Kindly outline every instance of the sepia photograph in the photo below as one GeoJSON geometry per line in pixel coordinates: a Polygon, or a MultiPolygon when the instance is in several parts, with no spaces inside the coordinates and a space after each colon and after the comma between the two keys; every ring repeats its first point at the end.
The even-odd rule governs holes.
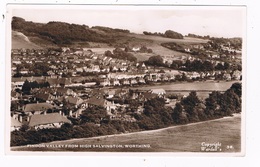
{"type": "Polygon", "coordinates": [[[6,85],[7,111],[6,118],[7,148],[10,153],[58,152],[99,153],[123,152],[128,153],[174,153],[178,155],[185,153],[211,155],[244,156],[245,147],[245,134],[244,130],[246,113],[244,104],[245,90],[246,26],[246,6],[178,6],[84,5],[10,5],[6,7],[8,14],[7,19],[6,72],[7,78],[6,85]]]}

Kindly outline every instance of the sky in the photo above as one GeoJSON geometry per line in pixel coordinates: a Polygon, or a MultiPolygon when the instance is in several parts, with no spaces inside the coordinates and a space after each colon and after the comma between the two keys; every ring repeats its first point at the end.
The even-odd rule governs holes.
{"type": "Polygon", "coordinates": [[[71,23],[82,24],[90,26],[105,26],[115,28],[127,29],[135,33],[142,33],[143,31],[156,32],[164,32],[167,30],[172,30],[180,33],[184,35],[191,33],[199,35],[208,35],[216,37],[242,37],[245,30],[245,22],[246,24],[245,16],[246,12],[244,7],[212,7],[206,6],[202,7],[188,6],[184,7],[176,6],[151,6],[147,7],[141,6],[79,6],[76,5],[72,6],[60,6],[56,5],[48,6],[49,5],[41,6],[17,6],[9,8],[9,12],[13,16],[23,17],[26,21],[30,21],[42,23],[46,23],[50,21],[59,21],[71,23]]]}

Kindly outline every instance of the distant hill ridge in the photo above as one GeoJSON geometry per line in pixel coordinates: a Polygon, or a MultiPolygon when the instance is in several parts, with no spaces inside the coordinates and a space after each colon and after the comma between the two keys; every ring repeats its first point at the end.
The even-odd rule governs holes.
{"type": "Polygon", "coordinates": [[[122,33],[130,33],[130,30],[116,29],[105,27],[98,26],[90,28],[87,25],[69,24],[70,23],[52,21],[47,23],[48,24],[40,23],[35,23],[30,21],[26,21],[25,19],[18,17],[13,17],[12,20],[12,30],[18,31],[29,37],[37,37],[52,42],[53,44],[62,45],[69,45],[76,41],[99,42],[108,43],[112,43],[116,41],[116,37],[122,33]],[[99,33],[100,30],[103,33],[99,33]],[[96,31],[98,29],[99,31],[96,31]]]}

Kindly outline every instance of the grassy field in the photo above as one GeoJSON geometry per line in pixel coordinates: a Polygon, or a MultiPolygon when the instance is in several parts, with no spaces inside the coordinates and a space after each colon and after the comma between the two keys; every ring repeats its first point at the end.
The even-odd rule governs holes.
{"type": "Polygon", "coordinates": [[[183,38],[185,39],[178,39],[166,38],[158,36],[149,35],[137,34],[130,34],[129,36],[135,37],[140,39],[151,40],[157,43],[173,42],[180,43],[188,43],[192,44],[197,43],[206,43],[209,41],[207,40],[197,38],[185,37],[183,38]]]}
{"type": "Polygon", "coordinates": [[[241,152],[241,115],[238,114],[232,117],[229,117],[186,125],[174,126],[162,129],[147,131],[124,134],[106,136],[80,139],[75,139],[63,141],[59,141],[43,144],[45,145],[40,145],[17,147],[10,149],[13,151],[74,151],[87,152],[91,151],[100,152],[201,152],[201,144],[204,142],[209,144],[218,142],[221,143],[218,152],[241,152]],[[129,145],[139,147],[137,148],[130,148],[129,145]],[[68,148],[58,148],[66,146],[68,148]],[[103,147],[113,147],[111,148],[101,148],[103,147]],[[127,144],[128,148],[126,148],[127,144]]]}
{"type": "Polygon", "coordinates": [[[137,88],[137,89],[148,90],[156,88],[161,88],[167,90],[177,90],[175,91],[184,90],[198,90],[221,91],[225,91],[230,88],[233,83],[238,82],[236,81],[222,81],[218,82],[214,81],[207,81],[203,82],[194,82],[176,83],[166,84],[150,86],[146,86],[141,88],[137,88]]]}
{"type": "MultiPolygon", "coordinates": [[[[188,56],[191,54],[183,53],[171,50],[167,48],[161,46],[161,43],[170,42],[175,42],[181,44],[190,44],[201,43],[205,43],[209,41],[207,40],[200,39],[198,38],[194,38],[184,37],[184,39],[176,39],[166,38],[158,36],[151,36],[140,34],[131,34],[128,36],[134,37],[136,41],[136,39],[144,40],[148,40],[152,41],[147,47],[152,49],[154,54],[156,55],[167,56],[173,56],[175,60],[180,59],[181,59],[182,56],[188,56]]],[[[143,43],[139,43],[139,45],[143,45],[143,43]]]]}
{"type": "Polygon", "coordinates": [[[195,82],[189,83],[191,82],[181,83],[162,84],[157,85],[140,87],[131,89],[138,89],[147,90],[154,89],[158,89],[162,88],[162,89],[167,90],[174,91],[168,93],[178,93],[183,95],[188,96],[191,90],[193,90],[197,91],[197,95],[202,99],[206,99],[211,91],[225,91],[230,88],[233,83],[238,82],[236,81],[228,81],[230,82],[222,81],[218,82],[214,81],[207,81],[203,82],[195,82]],[[200,92],[201,89],[204,92],[200,92]]]}

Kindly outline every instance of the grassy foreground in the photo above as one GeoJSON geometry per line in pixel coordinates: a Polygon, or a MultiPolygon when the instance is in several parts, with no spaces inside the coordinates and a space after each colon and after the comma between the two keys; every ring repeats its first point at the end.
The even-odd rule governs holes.
{"type": "Polygon", "coordinates": [[[220,119],[184,125],[176,126],[155,130],[138,132],[134,133],[114,135],[105,136],[88,138],[59,141],[37,145],[30,145],[11,148],[11,151],[74,151],[87,152],[91,151],[102,152],[200,152],[202,142],[209,143],[221,143],[219,152],[241,152],[241,114],[236,114],[235,116],[222,118],[220,119]]]}

